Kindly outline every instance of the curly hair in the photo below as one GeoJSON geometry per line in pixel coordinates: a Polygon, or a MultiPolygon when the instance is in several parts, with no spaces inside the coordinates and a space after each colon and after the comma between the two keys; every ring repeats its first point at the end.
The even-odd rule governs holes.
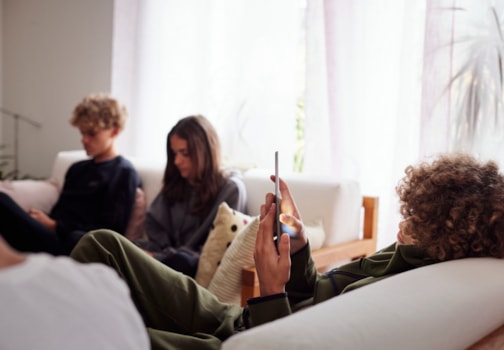
{"type": "Polygon", "coordinates": [[[107,94],[101,93],[96,94],[91,94],[83,98],[83,99],[74,109],[72,117],[70,120],[71,125],[79,128],[88,129],[109,129],[115,127],[119,128],[119,130],[123,130],[127,117],[127,112],[125,107],[119,103],[117,99],[111,97],[107,94]]]}
{"type": "Polygon", "coordinates": [[[422,163],[417,166],[408,166],[405,170],[405,176],[395,188],[400,200],[400,212],[404,219],[400,224],[401,230],[415,240],[415,245],[424,250],[429,257],[442,261],[470,257],[489,257],[504,258],[504,179],[494,161],[483,163],[468,155],[460,154],[443,155],[431,163],[422,163]]]}

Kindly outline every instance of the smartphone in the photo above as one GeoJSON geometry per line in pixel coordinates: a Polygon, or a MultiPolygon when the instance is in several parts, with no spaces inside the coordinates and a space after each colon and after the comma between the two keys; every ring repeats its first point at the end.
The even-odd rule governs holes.
{"type": "Polygon", "coordinates": [[[276,210],[275,214],[274,233],[274,238],[277,243],[282,233],[282,226],[279,219],[280,211],[280,202],[279,179],[279,171],[278,167],[279,163],[278,156],[278,151],[275,151],[275,204],[276,210]]]}

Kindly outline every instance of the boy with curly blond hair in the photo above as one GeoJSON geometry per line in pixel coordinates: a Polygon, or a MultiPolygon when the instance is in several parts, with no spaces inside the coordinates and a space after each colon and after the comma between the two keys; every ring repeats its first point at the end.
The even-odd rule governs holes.
{"type": "Polygon", "coordinates": [[[37,252],[46,252],[56,255],[67,255],[82,236],[88,231],[99,228],[108,228],[124,234],[133,207],[137,188],[141,186],[140,178],[130,161],[119,155],[116,149],[115,140],[124,127],[127,116],[126,108],[115,99],[106,94],[92,94],[85,97],[74,109],[70,123],[80,130],[82,146],[90,158],[71,165],[66,174],[64,184],[58,200],[48,214],[36,208],[30,208],[27,213],[20,207],[5,193],[0,193],[0,211],[2,218],[0,222],[0,231],[5,239],[11,246],[20,251],[37,252]]]}

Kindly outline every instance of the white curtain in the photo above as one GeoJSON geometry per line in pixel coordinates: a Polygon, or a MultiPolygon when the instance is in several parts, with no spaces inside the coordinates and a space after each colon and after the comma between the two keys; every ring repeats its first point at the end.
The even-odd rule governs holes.
{"type": "MultiPolygon", "coordinates": [[[[395,241],[399,219],[397,198],[394,189],[406,166],[450,149],[454,108],[453,97],[445,91],[454,69],[454,57],[459,55],[452,45],[454,37],[474,28],[455,19],[453,8],[458,6],[473,7],[494,5],[499,1],[437,0],[412,1],[394,0],[115,0],[113,75],[113,93],[126,102],[132,116],[120,141],[122,152],[164,162],[166,134],[179,118],[192,114],[203,114],[212,121],[222,139],[224,155],[232,161],[273,168],[273,150],[280,150],[281,170],[291,170],[294,150],[296,103],[305,86],[305,145],[304,172],[330,174],[336,177],[357,179],[361,183],[363,194],[380,197],[378,248],[395,241]]],[[[488,15],[481,9],[473,12],[488,15]]]]}
{"type": "Polygon", "coordinates": [[[115,7],[116,16],[114,37],[113,92],[127,103],[131,116],[124,134],[119,141],[121,149],[128,154],[165,162],[166,134],[177,120],[190,114],[203,114],[214,124],[220,136],[225,157],[232,162],[252,164],[274,169],[274,150],[280,150],[282,169],[291,169],[294,150],[296,102],[300,94],[301,76],[299,69],[300,52],[299,48],[302,14],[300,2],[291,0],[183,0],[116,0],[115,7]]]}
{"type": "Polygon", "coordinates": [[[394,241],[397,228],[397,210],[394,187],[405,166],[418,158],[420,131],[421,68],[425,19],[425,3],[421,1],[383,0],[310,0],[304,1],[282,0],[184,0],[116,0],[114,27],[113,93],[126,102],[131,116],[126,129],[119,141],[122,152],[146,158],[165,161],[165,136],[175,122],[186,115],[198,113],[205,115],[214,123],[222,140],[224,154],[235,162],[251,163],[263,167],[273,167],[273,150],[280,150],[282,170],[291,170],[294,148],[296,102],[301,93],[303,68],[306,69],[305,112],[305,161],[304,172],[333,174],[338,177],[350,177],[360,180],[364,194],[380,196],[379,247],[394,241]],[[299,41],[304,40],[302,28],[306,5],[306,46],[299,41]]]}
{"type": "Polygon", "coordinates": [[[330,172],[338,177],[359,179],[364,194],[380,196],[380,207],[378,247],[394,242],[399,218],[394,188],[407,164],[417,161],[419,153],[422,69],[425,20],[425,3],[421,1],[379,0],[309,0],[307,15],[307,89],[317,89],[306,92],[306,149],[305,158],[306,172],[330,172]],[[325,147],[317,147],[320,140],[325,147]]]}

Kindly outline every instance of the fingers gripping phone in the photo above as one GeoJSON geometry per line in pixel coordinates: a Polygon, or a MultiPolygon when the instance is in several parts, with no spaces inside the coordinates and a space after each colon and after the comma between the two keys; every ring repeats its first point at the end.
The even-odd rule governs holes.
{"type": "Polygon", "coordinates": [[[274,238],[277,244],[279,240],[282,233],[282,226],[279,219],[280,211],[280,200],[279,181],[279,177],[278,162],[279,164],[278,155],[278,151],[275,151],[275,206],[276,210],[275,215],[274,229],[273,227],[274,233],[274,238]]]}

